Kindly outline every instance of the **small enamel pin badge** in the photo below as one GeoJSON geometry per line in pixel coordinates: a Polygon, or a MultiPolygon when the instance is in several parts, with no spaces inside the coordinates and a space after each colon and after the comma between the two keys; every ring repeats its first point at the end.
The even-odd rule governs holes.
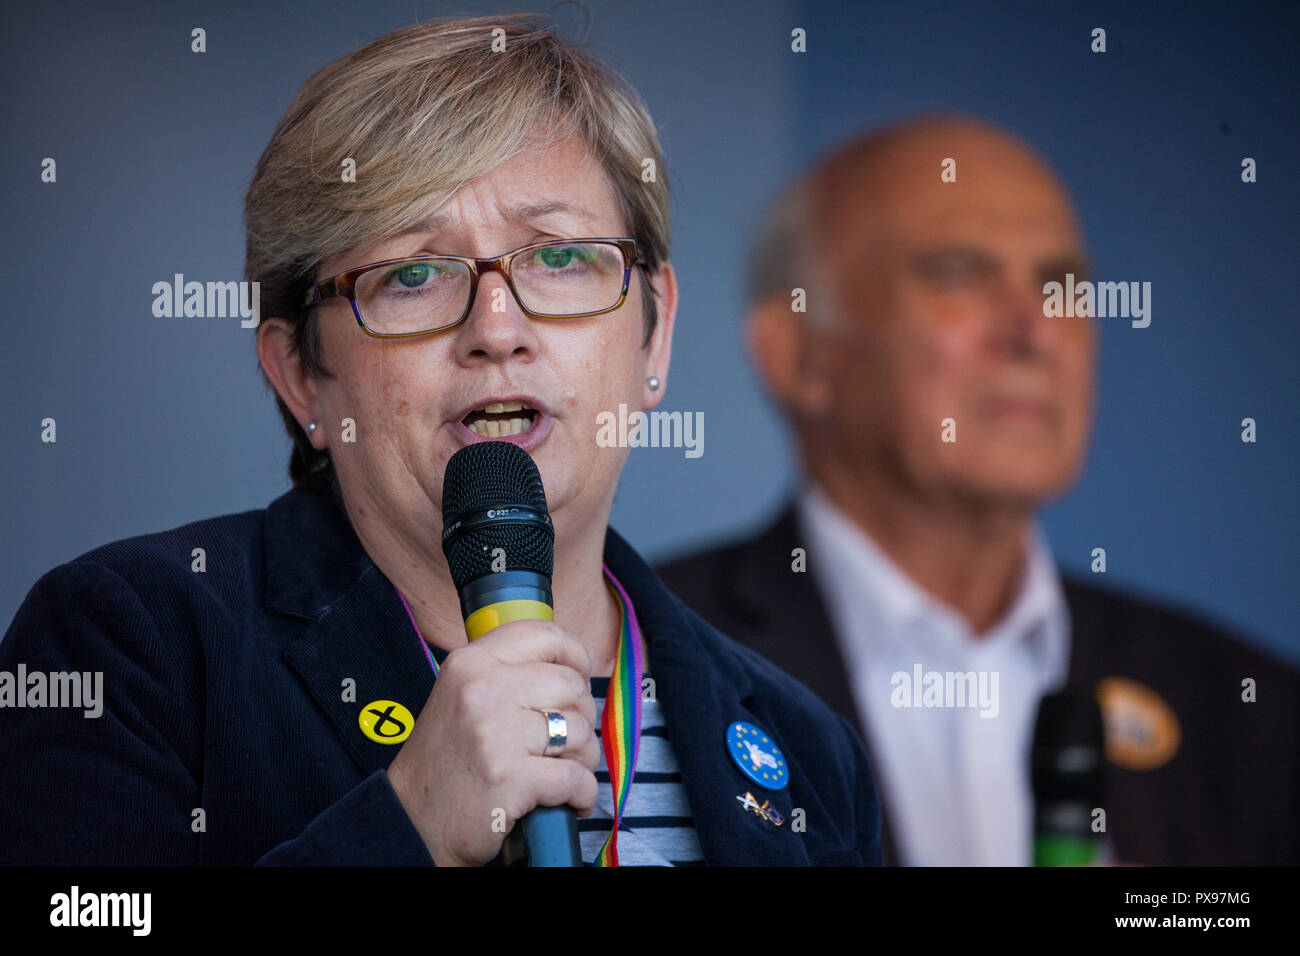
{"type": "Polygon", "coordinates": [[[738,768],[752,782],[768,790],[781,790],[787,785],[789,776],[784,754],[765,731],[750,723],[738,721],[729,726],[727,734],[727,750],[738,768]]]}
{"type": "Polygon", "coordinates": [[[741,805],[742,809],[755,813],[774,825],[780,827],[783,823],[785,818],[774,808],[769,806],[769,801],[765,800],[760,805],[752,794],[747,791],[743,796],[739,795],[735,798],[741,805]]]}
{"type": "Polygon", "coordinates": [[[393,745],[402,743],[410,736],[415,720],[410,711],[399,703],[389,700],[377,700],[367,705],[358,716],[359,726],[366,737],[380,744],[393,745]]]}

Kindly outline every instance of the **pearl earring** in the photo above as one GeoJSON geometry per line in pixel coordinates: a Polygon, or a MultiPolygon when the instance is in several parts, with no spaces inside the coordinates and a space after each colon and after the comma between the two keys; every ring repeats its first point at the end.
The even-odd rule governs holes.
{"type": "Polygon", "coordinates": [[[650,377],[647,382],[651,390],[657,390],[660,386],[661,383],[659,377],[650,377]]]}
{"type": "Polygon", "coordinates": [[[317,424],[314,420],[307,423],[306,430],[309,435],[313,434],[317,428],[317,424]]]}

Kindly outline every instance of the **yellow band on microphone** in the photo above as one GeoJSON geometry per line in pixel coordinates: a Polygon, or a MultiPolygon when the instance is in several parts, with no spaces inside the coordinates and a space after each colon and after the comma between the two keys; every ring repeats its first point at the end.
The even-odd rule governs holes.
{"type": "Polygon", "coordinates": [[[466,633],[469,640],[475,640],[502,624],[517,620],[541,620],[554,621],[553,608],[544,602],[528,599],[513,599],[489,604],[468,615],[465,622],[466,633]]]}

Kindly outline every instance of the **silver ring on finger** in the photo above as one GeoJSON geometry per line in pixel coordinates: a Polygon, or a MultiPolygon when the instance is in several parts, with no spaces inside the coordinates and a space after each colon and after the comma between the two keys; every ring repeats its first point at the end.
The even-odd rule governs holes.
{"type": "Polygon", "coordinates": [[[558,756],[563,752],[567,743],[567,721],[563,714],[555,711],[541,711],[547,720],[548,742],[543,752],[543,756],[558,756]]]}

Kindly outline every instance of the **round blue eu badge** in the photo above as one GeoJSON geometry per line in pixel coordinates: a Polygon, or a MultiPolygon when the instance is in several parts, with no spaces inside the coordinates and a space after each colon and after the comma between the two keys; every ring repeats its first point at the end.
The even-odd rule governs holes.
{"type": "Polygon", "coordinates": [[[759,786],[771,790],[781,790],[787,785],[789,776],[784,754],[765,731],[750,723],[738,721],[729,726],[727,733],[727,750],[740,771],[750,780],[759,786]]]}

